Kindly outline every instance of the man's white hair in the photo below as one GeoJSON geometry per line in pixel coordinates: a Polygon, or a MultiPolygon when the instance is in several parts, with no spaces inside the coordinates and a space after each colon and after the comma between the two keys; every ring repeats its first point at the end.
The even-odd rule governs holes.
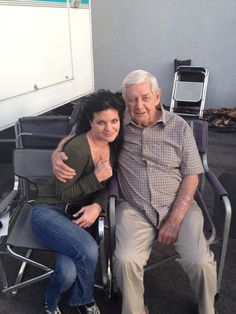
{"type": "Polygon", "coordinates": [[[150,73],[146,71],[142,70],[136,70],[134,71],[133,71],[126,76],[122,83],[121,88],[123,98],[126,99],[126,91],[127,87],[136,84],[148,83],[151,85],[152,93],[155,95],[158,91],[159,87],[158,86],[157,79],[150,73]]]}

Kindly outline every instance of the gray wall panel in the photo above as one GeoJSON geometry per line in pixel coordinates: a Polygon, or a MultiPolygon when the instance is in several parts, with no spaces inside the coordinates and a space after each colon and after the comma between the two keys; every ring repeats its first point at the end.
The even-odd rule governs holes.
{"type": "Polygon", "coordinates": [[[236,44],[236,0],[230,0],[135,0],[92,0],[93,39],[95,68],[95,88],[108,88],[114,91],[119,90],[123,77],[132,70],[140,68],[150,71],[158,77],[159,84],[163,92],[162,101],[166,104],[170,103],[173,80],[173,62],[174,58],[183,59],[192,59],[192,65],[208,67],[210,73],[206,103],[206,108],[236,107],[236,60],[235,56],[236,44]]]}

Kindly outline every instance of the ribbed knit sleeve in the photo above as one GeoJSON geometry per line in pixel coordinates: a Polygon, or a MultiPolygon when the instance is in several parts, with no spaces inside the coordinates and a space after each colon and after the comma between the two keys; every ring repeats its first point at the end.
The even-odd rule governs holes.
{"type": "Polygon", "coordinates": [[[68,157],[67,165],[72,168],[76,170],[76,176],[72,179],[68,180],[64,183],[56,179],[56,196],[60,201],[67,202],[71,202],[80,200],[87,197],[100,190],[105,188],[105,184],[103,182],[99,182],[96,177],[94,171],[94,167],[92,161],[91,155],[87,141],[85,136],[79,136],[68,143],[64,149],[64,151],[68,157]]]}

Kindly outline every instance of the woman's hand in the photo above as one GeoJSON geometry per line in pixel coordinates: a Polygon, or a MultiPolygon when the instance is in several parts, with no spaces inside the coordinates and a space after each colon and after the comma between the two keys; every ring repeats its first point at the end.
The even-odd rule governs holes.
{"type": "Polygon", "coordinates": [[[102,161],[102,159],[100,159],[97,163],[95,167],[95,175],[98,181],[100,182],[104,181],[112,176],[112,169],[111,165],[109,161],[102,161]]]}
{"type": "Polygon", "coordinates": [[[58,148],[52,153],[51,158],[53,168],[53,172],[59,181],[60,180],[61,182],[65,182],[69,179],[72,179],[76,174],[74,169],[71,168],[64,163],[68,158],[64,152],[62,152],[60,148],[58,148]]]}
{"type": "Polygon", "coordinates": [[[91,226],[96,220],[101,212],[102,209],[101,208],[97,203],[93,203],[93,204],[88,205],[81,208],[78,212],[73,215],[74,219],[73,222],[78,225],[82,228],[87,228],[91,226]]]}

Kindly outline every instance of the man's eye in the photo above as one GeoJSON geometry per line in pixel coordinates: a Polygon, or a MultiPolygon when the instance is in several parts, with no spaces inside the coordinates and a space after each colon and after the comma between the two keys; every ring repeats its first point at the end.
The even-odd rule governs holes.
{"type": "Polygon", "coordinates": [[[120,119],[116,118],[112,120],[112,123],[116,124],[117,122],[118,124],[119,120],[120,119]]]}
{"type": "Polygon", "coordinates": [[[144,97],[143,98],[144,101],[149,101],[150,97],[146,96],[144,97]]]}
{"type": "Polygon", "coordinates": [[[129,101],[127,102],[134,103],[135,102],[135,98],[131,98],[127,100],[129,101]]]}

